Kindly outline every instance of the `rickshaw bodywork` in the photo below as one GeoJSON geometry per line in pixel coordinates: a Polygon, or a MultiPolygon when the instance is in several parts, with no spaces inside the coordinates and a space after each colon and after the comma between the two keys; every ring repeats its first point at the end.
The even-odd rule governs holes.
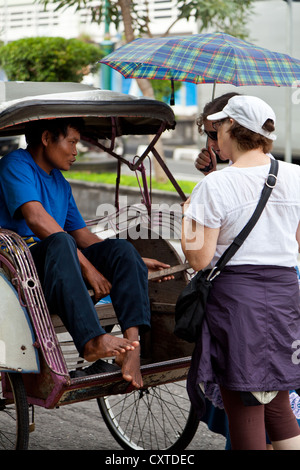
{"type": "Polygon", "coordinates": [[[5,370],[9,372],[36,373],[40,371],[39,362],[37,351],[34,345],[35,341],[34,334],[26,309],[21,306],[16,292],[6,278],[4,274],[0,272],[0,296],[1,300],[0,307],[0,370],[5,370]]]}
{"type": "MultiPolygon", "coordinates": [[[[0,228],[0,268],[4,268],[0,278],[0,290],[1,300],[0,315],[0,370],[2,374],[2,396],[9,399],[13,396],[11,386],[4,372],[13,371],[21,372],[29,404],[51,408],[89,399],[130,393],[131,385],[124,381],[119,370],[95,375],[74,378],[70,376],[70,367],[66,359],[58,333],[64,331],[58,317],[49,313],[30,251],[23,239],[13,232],[0,228]]],[[[7,82],[5,91],[0,85],[0,97],[4,101],[0,105],[0,136],[23,135],[27,121],[65,117],[81,117],[86,125],[83,140],[91,142],[118,159],[118,172],[123,164],[127,164],[131,170],[138,170],[150,151],[166,171],[183,200],[185,197],[154,147],[163,131],[175,128],[175,120],[173,112],[169,106],[155,100],[140,98],[104,90],[96,90],[86,86],[46,83],[35,84],[7,82]],[[117,136],[132,135],[153,135],[147,148],[141,156],[136,156],[132,162],[113,152],[117,136]]],[[[142,256],[160,259],[174,267],[174,280],[164,283],[149,283],[149,292],[152,320],[152,337],[141,338],[141,344],[146,358],[141,367],[145,389],[182,380],[187,377],[192,346],[178,339],[173,335],[175,302],[178,294],[187,283],[186,266],[169,243],[161,238],[152,240],[151,235],[149,240],[131,240],[142,256]]],[[[102,324],[112,327],[116,322],[112,305],[107,312],[102,307],[99,317],[102,324]]],[[[151,205],[148,192],[144,200],[151,205]]]]}

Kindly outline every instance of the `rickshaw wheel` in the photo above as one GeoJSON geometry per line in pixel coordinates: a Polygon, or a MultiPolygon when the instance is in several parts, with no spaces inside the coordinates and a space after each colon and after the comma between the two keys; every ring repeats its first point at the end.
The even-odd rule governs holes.
{"type": "Polygon", "coordinates": [[[124,450],[168,450],[177,451],[184,450],[192,440],[197,430],[199,422],[187,396],[185,382],[174,382],[169,384],[160,385],[143,390],[139,390],[123,395],[113,395],[97,399],[102,416],[110,432],[124,450]]]}
{"type": "Polygon", "coordinates": [[[13,396],[12,400],[3,398],[2,392],[1,379],[0,382],[0,450],[27,450],[29,441],[29,409],[24,385],[21,374],[17,373],[7,373],[6,376],[9,381],[13,396]]]}

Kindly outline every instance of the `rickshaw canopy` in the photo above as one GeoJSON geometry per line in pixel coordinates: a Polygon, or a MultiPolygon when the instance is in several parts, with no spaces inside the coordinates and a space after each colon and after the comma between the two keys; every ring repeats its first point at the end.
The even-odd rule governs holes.
{"type": "Polygon", "coordinates": [[[25,124],[30,121],[68,117],[79,117],[83,118],[88,136],[103,139],[114,137],[125,135],[145,135],[156,134],[162,125],[167,129],[175,129],[175,117],[171,108],[165,103],[145,97],[138,97],[108,90],[102,90],[84,84],[45,82],[1,82],[0,87],[0,137],[24,134],[25,124]]]}

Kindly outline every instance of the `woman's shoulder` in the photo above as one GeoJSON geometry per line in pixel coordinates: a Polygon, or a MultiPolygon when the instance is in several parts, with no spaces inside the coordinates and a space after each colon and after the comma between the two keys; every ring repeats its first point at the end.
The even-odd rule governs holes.
{"type": "Polygon", "coordinates": [[[193,192],[196,193],[200,191],[204,191],[218,188],[223,186],[223,185],[228,178],[230,178],[230,174],[229,167],[225,167],[225,168],[210,173],[204,177],[198,182],[194,188],[193,192]]]}
{"type": "Polygon", "coordinates": [[[295,163],[292,163],[284,161],[280,161],[279,164],[279,169],[284,172],[296,175],[298,177],[300,177],[300,165],[295,163]]]}
{"type": "Polygon", "coordinates": [[[205,200],[207,204],[210,200],[216,203],[218,199],[223,200],[226,194],[231,191],[229,187],[232,187],[232,179],[230,183],[230,175],[227,168],[222,169],[211,173],[202,178],[200,182],[194,187],[192,194],[191,200],[197,202],[205,200]]]}
{"type": "Polygon", "coordinates": [[[228,166],[213,172],[209,174],[203,179],[203,183],[211,187],[219,187],[220,184],[225,184],[227,180],[228,181],[232,181],[237,175],[232,166],[228,166]]]}

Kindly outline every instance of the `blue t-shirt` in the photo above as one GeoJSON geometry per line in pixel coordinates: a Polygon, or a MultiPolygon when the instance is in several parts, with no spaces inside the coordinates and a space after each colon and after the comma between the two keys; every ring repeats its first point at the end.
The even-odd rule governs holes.
{"type": "Polygon", "coordinates": [[[32,201],[38,201],[42,204],[44,208],[66,232],[68,232],[82,228],[86,225],[77,207],[73,197],[70,185],[63,176],[59,170],[55,169],[49,174],[39,167],[35,162],[28,151],[23,149],[18,149],[4,156],[0,161],[0,227],[17,232],[21,236],[28,239],[32,238],[36,241],[40,240],[33,233],[27,225],[19,209],[24,203],[32,201]]]}

